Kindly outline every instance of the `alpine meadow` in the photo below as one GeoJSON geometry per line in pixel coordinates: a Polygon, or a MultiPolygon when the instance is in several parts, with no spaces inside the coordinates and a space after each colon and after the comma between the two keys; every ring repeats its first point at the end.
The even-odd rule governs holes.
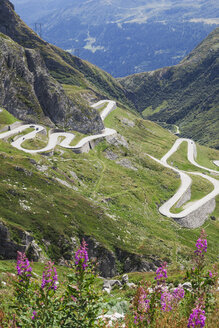
{"type": "Polygon", "coordinates": [[[201,327],[214,328],[219,326],[218,308],[219,192],[219,31],[218,1],[172,1],[94,0],[77,2],[53,0],[38,1],[20,0],[0,0],[0,328],[89,328],[126,327],[172,328],[201,327]],[[84,51],[71,51],[83,46],[84,51]]]}

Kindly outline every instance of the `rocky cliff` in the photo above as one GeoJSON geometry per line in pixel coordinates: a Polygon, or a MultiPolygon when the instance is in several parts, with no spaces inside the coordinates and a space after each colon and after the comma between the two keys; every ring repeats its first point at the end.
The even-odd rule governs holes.
{"type": "Polygon", "coordinates": [[[50,75],[42,57],[38,50],[27,49],[17,44],[11,39],[3,34],[0,34],[0,41],[0,101],[1,105],[18,118],[22,120],[30,120],[35,121],[40,120],[48,123],[52,122],[59,126],[72,128],[81,132],[88,133],[92,131],[99,131],[103,128],[103,124],[97,112],[93,109],[88,107],[84,112],[79,108],[75,106],[73,102],[67,97],[61,85],[50,75]]]}

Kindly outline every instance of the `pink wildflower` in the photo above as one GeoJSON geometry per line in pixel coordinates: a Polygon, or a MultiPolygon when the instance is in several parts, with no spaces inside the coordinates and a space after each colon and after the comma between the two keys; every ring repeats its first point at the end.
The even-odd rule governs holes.
{"type": "Polygon", "coordinates": [[[161,267],[159,267],[156,271],[156,275],[155,280],[156,280],[158,285],[164,283],[165,283],[165,281],[167,277],[167,272],[166,270],[167,264],[168,263],[164,262],[161,267]]]}
{"type": "Polygon", "coordinates": [[[145,318],[148,316],[146,316],[149,311],[150,307],[150,301],[151,300],[147,299],[147,294],[144,288],[142,287],[143,286],[139,287],[139,293],[137,305],[137,310],[135,313],[134,321],[136,325],[140,322],[143,322],[144,320],[148,320],[146,321],[150,320],[145,318]]]}
{"type": "Polygon", "coordinates": [[[205,325],[206,316],[205,315],[205,311],[200,308],[202,307],[197,306],[197,307],[193,309],[192,313],[191,313],[189,318],[188,325],[187,327],[190,328],[190,327],[203,328],[205,325]]]}
{"type": "Polygon", "coordinates": [[[83,238],[82,244],[81,244],[79,249],[77,251],[75,255],[75,264],[78,268],[81,264],[84,271],[85,269],[88,265],[89,258],[88,257],[87,249],[87,245],[84,239],[83,238]]]}
{"type": "Polygon", "coordinates": [[[56,269],[54,266],[54,262],[53,264],[50,260],[47,264],[43,273],[41,288],[44,289],[46,286],[49,289],[57,290],[57,285],[58,277],[56,269]]]}
{"type": "Polygon", "coordinates": [[[33,314],[31,318],[32,320],[36,319],[37,315],[37,313],[34,309],[33,314]]]}
{"type": "Polygon", "coordinates": [[[180,299],[184,298],[185,294],[185,292],[183,288],[184,287],[178,286],[180,287],[175,288],[173,292],[173,296],[175,300],[182,300],[180,299]]]}
{"type": "Polygon", "coordinates": [[[167,290],[165,291],[161,294],[161,309],[166,312],[168,312],[172,310],[173,300],[173,295],[167,290]]]}
{"type": "Polygon", "coordinates": [[[172,310],[173,306],[177,305],[182,298],[184,298],[185,293],[183,288],[180,285],[177,289],[176,287],[173,292],[169,292],[167,289],[162,292],[161,297],[161,309],[166,312],[168,312],[172,310]]]}
{"type": "Polygon", "coordinates": [[[196,243],[196,248],[197,248],[195,252],[196,255],[200,256],[204,256],[204,253],[208,252],[207,251],[207,241],[206,237],[207,237],[204,230],[202,230],[201,233],[200,239],[199,237],[196,243]]]}
{"type": "Polygon", "coordinates": [[[26,253],[18,252],[17,261],[17,275],[21,277],[21,281],[23,281],[24,277],[26,277],[30,278],[32,275],[32,269],[30,265],[30,263],[25,254],[26,253]]]}

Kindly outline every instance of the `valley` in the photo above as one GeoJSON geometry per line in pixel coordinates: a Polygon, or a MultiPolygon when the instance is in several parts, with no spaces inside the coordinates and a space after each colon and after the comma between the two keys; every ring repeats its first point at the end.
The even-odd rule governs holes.
{"type": "Polygon", "coordinates": [[[60,264],[70,263],[77,246],[84,237],[89,246],[89,256],[98,259],[100,274],[105,277],[112,277],[119,273],[139,271],[154,271],[165,260],[174,268],[185,268],[191,255],[192,243],[198,236],[202,225],[208,235],[208,260],[213,263],[217,260],[219,200],[218,191],[218,168],[215,164],[218,160],[218,79],[216,73],[218,69],[218,28],[213,31],[202,43],[177,65],[117,79],[94,65],[73,55],[45,41],[25,24],[15,12],[12,3],[7,0],[1,0],[0,6],[0,105],[2,109],[0,113],[0,257],[7,260],[16,258],[17,251],[27,252],[34,261],[45,261],[48,257],[60,264]]]}
{"type": "Polygon", "coordinates": [[[175,0],[65,0],[0,0],[0,327],[45,328],[90,328],[127,327],[182,328],[203,327],[214,328],[219,326],[218,307],[219,191],[219,56],[218,0],[181,1],[175,0]],[[28,27],[18,13],[27,20],[28,27]],[[111,75],[97,66],[107,70],[111,75]]]}
{"type": "Polygon", "coordinates": [[[139,0],[113,0],[109,1],[103,0],[98,0],[74,2],[57,0],[53,1],[49,0],[40,1],[30,0],[12,0],[16,10],[24,21],[47,41],[75,55],[96,65],[116,77],[122,77],[136,73],[155,70],[163,67],[176,65],[214,29],[219,25],[219,9],[217,1],[211,0],[193,2],[185,0],[180,1],[170,0],[143,1],[139,0]],[[40,22],[41,26],[35,26],[35,22],[40,22]]]}

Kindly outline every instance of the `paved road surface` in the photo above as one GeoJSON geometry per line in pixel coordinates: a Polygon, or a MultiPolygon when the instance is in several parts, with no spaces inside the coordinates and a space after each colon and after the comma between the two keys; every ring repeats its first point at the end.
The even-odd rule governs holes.
{"type": "MultiPolygon", "coordinates": [[[[108,102],[107,106],[104,108],[100,115],[102,120],[104,121],[104,120],[109,114],[111,112],[115,109],[116,109],[116,102],[114,101],[108,100],[107,103],[108,102]]],[[[102,107],[106,103],[106,100],[102,100],[96,103],[91,106],[92,107],[96,109],[98,109],[102,107]]]]}
{"type": "Polygon", "coordinates": [[[219,193],[219,180],[214,179],[214,178],[204,174],[196,172],[185,172],[175,168],[167,163],[168,158],[175,152],[176,152],[182,142],[186,141],[188,144],[188,150],[187,157],[190,162],[194,165],[202,169],[204,169],[212,173],[219,174],[217,171],[204,167],[195,162],[196,152],[196,147],[195,142],[189,139],[181,138],[176,140],[176,141],[169,151],[163,156],[161,160],[159,160],[151,156],[150,157],[162,165],[173,170],[179,174],[181,179],[181,186],[173,196],[159,208],[160,213],[168,217],[177,218],[182,218],[186,216],[205,204],[210,200],[216,197],[219,193]],[[200,176],[206,179],[212,183],[214,187],[213,191],[204,197],[199,200],[192,202],[190,206],[188,205],[185,210],[184,210],[179,213],[172,213],[170,210],[178,201],[184,194],[188,190],[191,185],[192,181],[190,177],[187,173],[200,176]]]}
{"type": "MultiPolygon", "coordinates": [[[[100,134],[88,136],[82,139],[74,146],[70,145],[75,136],[73,133],[67,133],[63,132],[53,133],[49,134],[49,140],[47,146],[41,149],[33,150],[26,149],[22,147],[22,143],[26,140],[34,138],[36,135],[38,133],[45,129],[45,128],[39,125],[33,124],[29,124],[27,125],[23,125],[10,131],[5,132],[0,134],[0,139],[6,138],[17,134],[22,132],[28,128],[34,128],[34,131],[29,133],[24,136],[19,137],[17,140],[12,142],[12,146],[13,146],[27,153],[31,153],[32,154],[46,152],[51,150],[55,148],[55,146],[59,144],[61,146],[65,148],[76,150],[80,150],[85,144],[93,140],[99,139],[108,136],[116,134],[116,131],[112,129],[106,128],[100,134]],[[61,142],[59,142],[60,137],[66,138],[61,142]]],[[[116,107],[116,102],[109,100],[103,100],[91,106],[94,108],[99,108],[106,104],[107,104],[106,108],[102,111],[100,115],[103,121],[116,107]]]]}
{"type": "Polygon", "coordinates": [[[207,168],[198,164],[195,160],[197,153],[197,151],[195,143],[193,140],[185,138],[178,138],[172,147],[165,155],[161,160],[161,162],[166,163],[168,158],[175,152],[176,152],[182,142],[186,141],[188,144],[188,148],[187,157],[190,162],[194,165],[202,169],[209,171],[209,172],[218,173],[218,171],[207,168]]]}

